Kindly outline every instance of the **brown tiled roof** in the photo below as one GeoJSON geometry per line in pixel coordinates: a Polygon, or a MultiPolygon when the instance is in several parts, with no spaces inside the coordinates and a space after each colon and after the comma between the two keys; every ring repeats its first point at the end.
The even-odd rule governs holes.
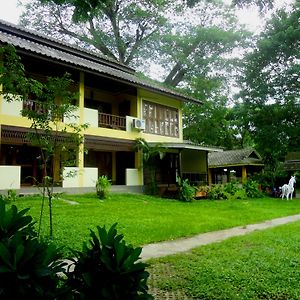
{"type": "Polygon", "coordinates": [[[84,69],[86,72],[90,71],[109,78],[151,91],[170,96],[182,101],[189,101],[201,103],[199,100],[186,96],[180,93],[155,84],[139,78],[135,74],[133,69],[103,56],[72,45],[66,44],[33,31],[26,30],[19,26],[0,20],[0,43],[14,45],[17,49],[21,49],[38,56],[39,55],[62,62],[80,69],[84,69]]]}
{"type": "Polygon", "coordinates": [[[259,154],[253,149],[241,149],[237,150],[233,150],[220,152],[213,152],[208,154],[208,164],[209,168],[213,168],[226,166],[247,165],[261,165],[262,167],[263,163],[262,160],[259,154]]]}

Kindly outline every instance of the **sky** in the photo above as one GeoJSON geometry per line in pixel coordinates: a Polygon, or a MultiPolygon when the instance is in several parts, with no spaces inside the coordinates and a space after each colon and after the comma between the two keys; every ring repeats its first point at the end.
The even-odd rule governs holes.
{"type": "MultiPolygon", "coordinates": [[[[19,17],[22,12],[23,8],[17,4],[21,0],[0,0],[0,19],[16,24],[18,24],[19,17]]],[[[240,20],[243,20],[243,23],[245,23],[248,29],[254,32],[259,32],[262,28],[263,24],[263,20],[259,16],[258,10],[253,7],[252,8],[244,9],[239,11],[238,14],[240,20]]],[[[280,7],[285,4],[292,3],[294,0],[276,0],[276,5],[280,7]]],[[[22,0],[22,2],[30,2],[30,0],[22,0]]],[[[224,0],[227,2],[230,0],[224,0]]]]}

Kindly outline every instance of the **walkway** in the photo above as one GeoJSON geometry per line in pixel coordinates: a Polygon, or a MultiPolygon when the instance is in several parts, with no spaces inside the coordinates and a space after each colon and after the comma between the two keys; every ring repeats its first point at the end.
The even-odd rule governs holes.
{"type": "Polygon", "coordinates": [[[189,238],[183,238],[175,240],[162,242],[153,244],[149,244],[144,246],[141,254],[141,259],[145,261],[146,260],[152,258],[156,258],[174,254],[188,251],[194,248],[216,242],[219,242],[231,237],[244,235],[248,233],[252,232],[256,230],[261,230],[293,222],[300,220],[300,214],[289,216],[274,219],[260,223],[236,227],[228,229],[200,234],[189,238]]]}

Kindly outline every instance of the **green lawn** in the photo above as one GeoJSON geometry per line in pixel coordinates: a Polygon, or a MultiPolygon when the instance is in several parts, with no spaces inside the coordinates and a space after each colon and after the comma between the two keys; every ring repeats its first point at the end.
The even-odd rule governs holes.
{"type": "Polygon", "coordinates": [[[290,224],[254,233],[241,237],[231,238],[223,242],[201,247],[185,254],[177,255],[150,261],[150,281],[151,291],[164,297],[156,297],[156,299],[165,299],[166,293],[171,293],[179,296],[173,299],[184,299],[184,295],[191,299],[228,299],[233,300],[278,299],[300,299],[300,221],[290,224]]]}
{"type": "MultiPolygon", "coordinates": [[[[258,222],[272,218],[300,213],[300,200],[286,201],[279,199],[264,198],[244,201],[238,200],[219,201],[203,200],[187,203],[143,195],[123,194],[113,194],[110,199],[103,201],[98,200],[94,194],[87,195],[63,195],[53,201],[54,240],[58,245],[70,247],[74,249],[81,249],[83,241],[87,241],[89,234],[89,228],[94,229],[98,225],[109,225],[118,222],[118,231],[124,234],[126,242],[130,243],[136,246],[158,241],[174,239],[180,237],[193,235],[198,233],[205,232],[258,222]],[[65,200],[74,201],[78,204],[71,204],[65,200]]],[[[41,202],[40,197],[23,197],[14,202],[19,208],[31,207],[30,214],[38,221],[41,202]]],[[[48,233],[47,225],[48,217],[44,214],[43,235],[48,233]]],[[[48,211],[46,203],[46,211],[48,211]]]]}

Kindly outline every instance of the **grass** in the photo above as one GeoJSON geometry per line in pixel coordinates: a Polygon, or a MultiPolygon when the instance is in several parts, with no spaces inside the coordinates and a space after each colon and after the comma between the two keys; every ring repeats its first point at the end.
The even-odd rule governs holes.
{"type": "Polygon", "coordinates": [[[157,289],[163,295],[169,292],[181,295],[180,300],[185,295],[194,299],[222,299],[241,300],[252,299],[300,299],[300,234],[300,222],[296,222],[260,232],[255,232],[246,236],[231,238],[221,243],[217,243],[201,247],[185,254],[172,256],[151,261],[150,274],[151,290],[157,289]]]}
{"type": "MultiPolygon", "coordinates": [[[[191,236],[200,233],[254,223],[273,218],[300,213],[300,200],[286,201],[279,199],[263,198],[244,201],[238,200],[216,201],[204,200],[187,203],[143,195],[123,194],[112,194],[109,200],[100,201],[94,194],[85,195],[61,195],[59,199],[53,200],[53,211],[54,241],[57,245],[69,247],[76,250],[81,250],[83,242],[89,239],[89,229],[95,229],[97,225],[104,225],[109,226],[116,222],[118,223],[118,232],[123,233],[127,242],[135,246],[165,240],[169,240],[181,237],[191,236]],[[72,204],[68,201],[73,201],[77,204],[72,204]]],[[[14,202],[19,208],[31,207],[30,214],[38,221],[41,203],[40,197],[23,197],[14,202]]],[[[42,233],[47,236],[48,230],[47,204],[45,204],[45,213],[43,219],[42,233]]]]}

